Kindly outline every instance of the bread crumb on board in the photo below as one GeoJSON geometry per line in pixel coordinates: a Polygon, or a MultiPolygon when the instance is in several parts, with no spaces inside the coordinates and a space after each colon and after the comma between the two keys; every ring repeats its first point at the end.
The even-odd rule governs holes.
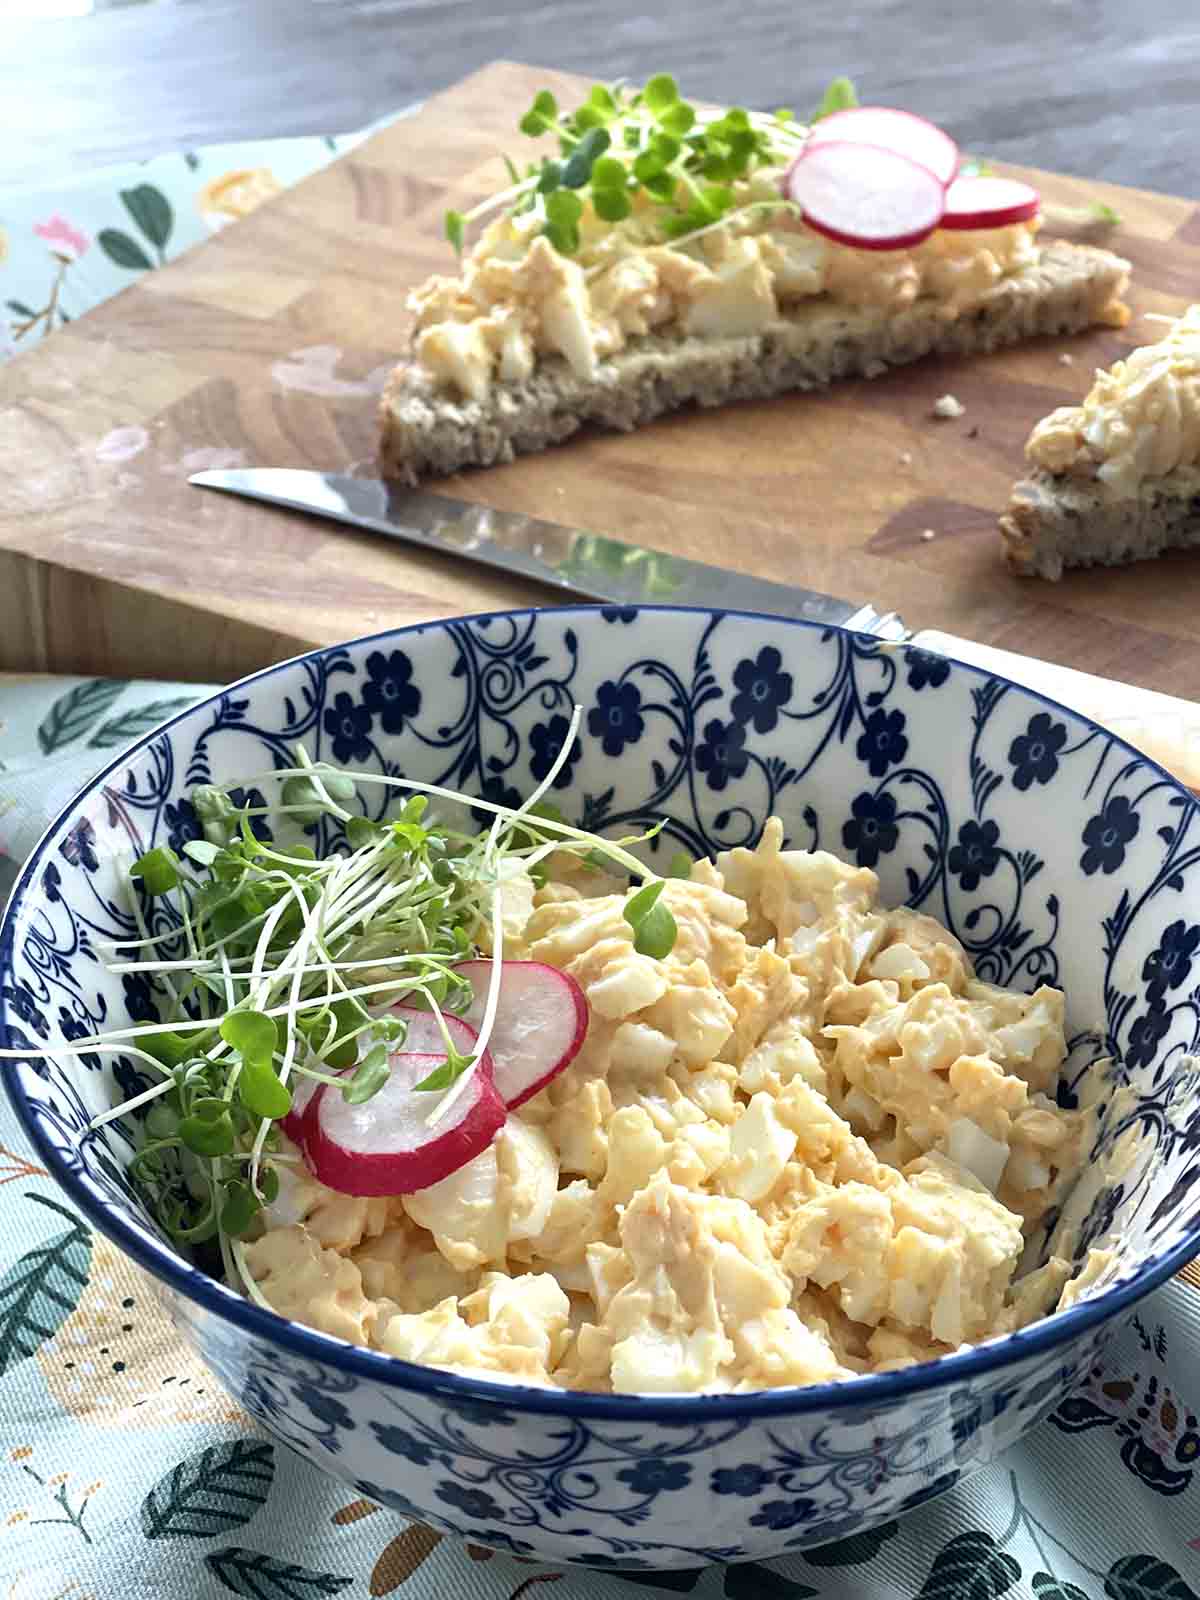
{"type": "Polygon", "coordinates": [[[964,415],[966,409],[962,402],[952,394],[948,393],[939,397],[934,403],[932,413],[934,418],[942,420],[955,419],[964,415]]]}
{"type": "Polygon", "coordinates": [[[920,538],[925,542],[930,542],[934,540],[936,536],[936,531],[932,528],[925,528],[921,533],[920,538]]]}
{"type": "Polygon", "coordinates": [[[1058,357],[1058,362],[1061,366],[1070,367],[1074,365],[1074,357],[1068,352],[1061,352],[1058,357]]]}
{"type": "Polygon", "coordinates": [[[911,452],[904,451],[900,453],[899,458],[900,466],[907,467],[912,465],[913,458],[911,452]]]}

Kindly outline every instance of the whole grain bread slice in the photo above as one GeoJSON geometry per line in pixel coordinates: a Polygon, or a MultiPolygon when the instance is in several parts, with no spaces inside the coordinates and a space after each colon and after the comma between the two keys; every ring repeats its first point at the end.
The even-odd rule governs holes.
{"type": "Polygon", "coordinates": [[[846,376],[872,377],[929,354],[980,354],[1038,335],[1063,335],[1097,324],[1124,326],[1129,314],[1120,297],[1128,281],[1129,263],[1095,247],[1053,242],[1041,248],[1037,264],[996,283],[979,306],[952,320],[936,300],[920,300],[902,312],[845,307],[823,298],[802,303],[757,335],[714,339],[660,335],[642,336],[602,363],[595,378],[580,378],[561,357],[546,358],[527,381],[496,384],[484,402],[451,397],[417,362],[402,362],[390,377],[381,404],[381,463],[385,475],[413,484],[422,477],[504,462],[563,441],[589,422],[625,432],[690,402],[706,407],[822,387],[846,376]]]}
{"type": "Polygon", "coordinates": [[[1036,470],[1015,484],[1008,509],[999,521],[1006,559],[1014,573],[1057,581],[1066,568],[1125,564],[1158,556],[1168,549],[1200,547],[1200,470],[1187,466],[1157,478],[1143,480],[1134,492],[1116,497],[1094,479],[1036,470]]]}

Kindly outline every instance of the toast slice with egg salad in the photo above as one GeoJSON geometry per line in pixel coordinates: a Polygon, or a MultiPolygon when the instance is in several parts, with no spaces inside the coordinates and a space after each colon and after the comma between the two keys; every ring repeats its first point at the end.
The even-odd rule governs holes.
{"type": "Polygon", "coordinates": [[[381,459],[386,475],[408,482],[545,449],[590,423],[626,431],[692,402],[707,407],[824,386],[841,377],[872,377],[930,354],[978,354],[1037,335],[1074,333],[1097,323],[1123,327],[1129,264],[1106,249],[1040,240],[1041,210],[1037,192],[1012,180],[963,173],[955,145],[939,128],[905,112],[852,105],[804,126],[789,113],[699,115],[664,74],[637,91],[600,86],[570,115],[543,91],[520,121],[524,133],[556,136],[559,147],[469,214],[449,213],[446,233],[460,253],[457,274],[433,277],[409,297],[415,319],[409,356],[396,367],[381,401],[381,459]],[[490,217],[471,249],[464,249],[466,231],[490,217]]]}
{"type": "Polygon", "coordinates": [[[1000,525],[1007,562],[1017,574],[1059,580],[1065,568],[1125,564],[1158,556],[1168,549],[1200,547],[1200,305],[1194,305],[1170,324],[1160,341],[1142,346],[1097,374],[1081,404],[1058,408],[1036,424],[1025,447],[1030,474],[1016,484],[1000,525]]]}

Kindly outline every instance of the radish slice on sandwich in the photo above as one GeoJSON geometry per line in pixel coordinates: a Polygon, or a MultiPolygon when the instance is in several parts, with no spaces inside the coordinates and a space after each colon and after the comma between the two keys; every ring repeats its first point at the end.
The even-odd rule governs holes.
{"type": "MultiPolygon", "coordinates": [[[[587,1002],[576,980],[550,965],[528,961],[504,961],[499,964],[500,1000],[487,1046],[494,1065],[495,1088],[509,1110],[520,1106],[567,1066],[581,1048],[588,1026],[587,1002]]],[[[462,1014],[464,1021],[477,1030],[483,1020],[494,963],[485,959],[458,964],[454,972],[470,981],[475,997],[471,1007],[462,1014]]]]}
{"type": "Polygon", "coordinates": [[[442,1091],[420,1091],[415,1086],[446,1063],[445,1052],[419,1054],[406,1051],[391,1055],[389,1077],[381,1089],[363,1104],[349,1104],[334,1087],[322,1084],[310,1103],[304,1119],[305,1155],[316,1177],[329,1187],[349,1195],[372,1197],[412,1193],[439,1182],[486,1150],[505,1120],[505,1108],[494,1087],[492,1063],[487,1053],[477,1062],[463,1090],[441,1122],[430,1128],[427,1120],[442,1091]]]}
{"type": "Polygon", "coordinates": [[[945,191],[938,177],[906,156],[887,149],[854,142],[827,142],[810,144],[793,163],[784,180],[788,196],[801,207],[805,224],[837,242],[862,249],[897,250],[914,246],[929,236],[942,221],[945,191]]]}
{"type": "Polygon", "coordinates": [[[849,142],[881,148],[906,157],[927,169],[945,186],[953,180],[959,165],[959,150],[953,140],[932,122],[906,111],[887,107],[862,106],[834,113],[820,120],[810,132],[808,147],[831,142],[849,142]]]}
{"type": "Polygon", "coordinates": [[[1037,191],[1023,182],[998,176],[983,175],[958,177],[948,188],[945,199],[946,210],[941,225],[946,229],[969,230],[998,228],[1031,220],[1040,211],[1040,197],[1037,191]]]}

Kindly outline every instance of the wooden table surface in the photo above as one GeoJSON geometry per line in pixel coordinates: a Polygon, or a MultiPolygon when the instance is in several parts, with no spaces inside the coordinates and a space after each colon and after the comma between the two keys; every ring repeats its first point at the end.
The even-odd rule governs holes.
{"type": "MultiPolygon", "coordinates": [[[[580,86],[537,69],[495,64],[161,271],[152,273],[6,367],[0,398],[0,668],[226,679],[310,645],[438,616],[551,598],[533,585],[189,487],[186,472],[213,459],[371,471],[377,394],[406,337],[405,290],[448,260],[440,235],[444,206],[467,204],[499,182],[514,113],[546,81],[567,98],[580,86]]],[[[1200,693],[1200,620],[1191,597],[1195,558],[1179,557],[1120,571],[1075,574],[1058,586],[1012,579],[1000,563],[996,527],[1032,420],[1083,391],[1091,368],[1157,331],[1136,319],[1129,329],[1019,347],[983,360],[924,362],[877,380],[717,412],[675,416],[632,435],[594,434],[539,457],[449,481],[449,493],[901,610],[912,626],[932,626],[1176,693],[1200,693]],[[961,422],[933,421],[933,400],[951,390],[967,405],[961,422]]],[[[1200,226],[1193,202],[1041,176],[1049,200],[1109,199],[1125,219],[1111,242],[1135,262],[1134,310],[1177,312],[1200,282],[1200,226]]]]}
{"type": "Polygon", "coordinates": [[[97,0],[93,16],[21,22],[21,10],[37,11],[43,0],[7,0],[0,43],[6,137],[0,144],[0,181],[41,182],[104,162],[235,138],[350,131],[455,82],[493,59],[504,57],[605,77],[673,70],[690,95],[758,106],[807,105],[829,77],[850,72],[873,100],[921,108],[969,147],[1014,162],[1200,198],[1193,136],[1196,84],[1200,76],[1200,18],[1188,0],[1004,0],[1002,5],[956,0],[756,0],[740,7],[729,0],[322,0],[97,0]]]}

